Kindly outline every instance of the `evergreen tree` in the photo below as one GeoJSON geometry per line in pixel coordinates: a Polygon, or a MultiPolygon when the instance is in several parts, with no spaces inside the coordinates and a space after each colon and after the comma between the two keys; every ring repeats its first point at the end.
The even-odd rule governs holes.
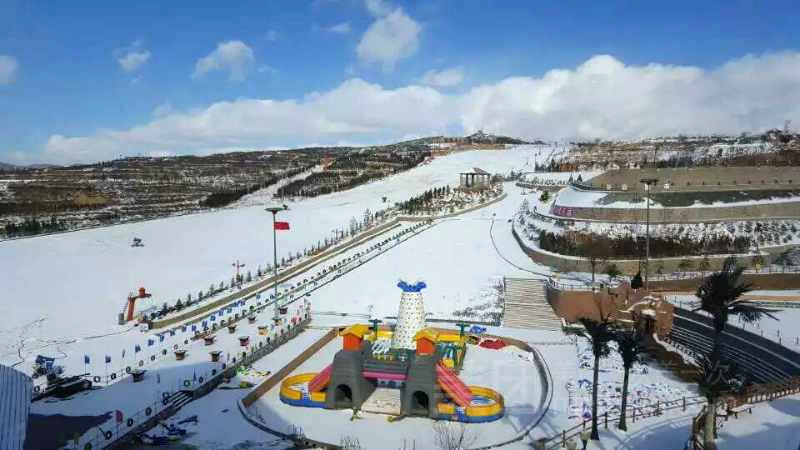
{"type": "Polygon", "coordinates": [[[636,290],[641,288],[642,286],[643,288],[643,281],[641,273],[639,270],[631,280],[630,284],[632,289],[636,290]]]}
{"type": "Polygon", "coordinates": [[[550,199],[550,195],[548,191],[546,191],[546,190],[541,193],[539,200],[542,202],[546,202],[550,199]]]}

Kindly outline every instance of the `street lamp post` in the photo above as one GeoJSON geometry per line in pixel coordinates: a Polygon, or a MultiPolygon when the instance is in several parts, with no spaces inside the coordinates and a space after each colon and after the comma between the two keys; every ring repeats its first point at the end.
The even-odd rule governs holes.
{"type": "Polygon", "coordinates": [[[288,209],[285,204],[282,206],[271,206],[265,209],[266,211],[271,212],[273,220],[273,253],[274,285],[274,318],[277,319],[280,317],[280,308],[278,300],[278,277],[277,254],[276,224],[276,216],[278,212],[288,209]]]}
{"type": "Polygon", "coordinates": [[[236,284],[240,284],[240,268],[244,267],[245,265],[244,263],[240,263],[237,259],[235,262],[231,264],[235,269],[235,277],[234,279],[236,284]]]}
{"type": "Polygon", "coordinates": [[[644,178],[639,181],[643,183],[646,195],[646,244],[645,267],[645,290],[649,293],[649,241],[650,237],[649,230],[649,224],[650,216],[649,212],[650,202],[650,186],[658,182],[658,179],[654,178],[644,178]]]}

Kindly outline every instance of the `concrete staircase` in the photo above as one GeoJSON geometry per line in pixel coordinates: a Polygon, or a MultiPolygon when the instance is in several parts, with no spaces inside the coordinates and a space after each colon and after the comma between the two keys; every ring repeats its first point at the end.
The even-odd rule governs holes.
{"type": "Polygon", "coordinates": [[[185,405],[193,400],[192,396],[191,391],[181,391],[173,395],[170,399],[171,405],[176,412],[185,405]]]}
{"type": "Polygon", "coordinates": [[[545,288],[543,282],[535,279],[519,278],[505,278],[505,304],[503,320],[503,326],[514,328],[561,330],[561,320],[553,311],[545,296],[545,288]]]}

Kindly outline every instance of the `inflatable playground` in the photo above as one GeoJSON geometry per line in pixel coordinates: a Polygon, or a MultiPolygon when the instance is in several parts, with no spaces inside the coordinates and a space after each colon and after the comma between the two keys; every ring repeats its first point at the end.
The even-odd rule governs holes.
{"type": "Polygon", "coordinates": [[[380,320],[372,320],[370,324],[355,324],[341,330],[342,348],[336,352],[332,362],[319,372],[292,375],[282,380],[279,399],[286,404],[299,407],[360,410],[398,416],[423,416],[438,420],[448,420],[471,423],[492,422],[504,416],[504,401],[501,394],[487,387],[466,385],[458,376],[467,354],[469,337],[464,333],[465,323],[457,330],[426,327],[421,291],[425,286],[424,281],[411,285],[401,281],[398,286],[403,290],[396,324],[380,324],[380,320]]]}

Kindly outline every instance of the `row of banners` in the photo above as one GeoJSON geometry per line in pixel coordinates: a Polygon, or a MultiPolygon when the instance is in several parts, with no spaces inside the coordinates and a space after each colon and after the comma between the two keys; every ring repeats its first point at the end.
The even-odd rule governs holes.
{"type": "MultiPolygon", "coordinates": [[[[171,337],[175,336],[179,333],[185,333],[189,331],[193,334],[200,330],[207,331],[209,327],[209,321],[214,322],[219,318],[226,314],[231,314],[234,308],[245,306],[246,300],[241,300],[231,305],[220,309],[215,313],[208,316],[208,320],[202,320],[199,324],[185,325],[178,328],[169,330],[163,333],[159,333],[153,337],[147,339],[146,347],[151,347],[155,345],[157,337],[159,343],[164,342],[167,335],[171,337]]],[[[89,354],[84,354],[84,364],[88,365],[92,362],[89,354]]],[[[142,351],[142,346],[138,344],[134,346],[134,354],[138,353],[142,351]]],[[[111,355],[105,355],[105,364],[109,364],[113,361],[111,355]]],[[[120,358],[124,358],[126,354],[126,350],[122,349],[120,358]]]]}

